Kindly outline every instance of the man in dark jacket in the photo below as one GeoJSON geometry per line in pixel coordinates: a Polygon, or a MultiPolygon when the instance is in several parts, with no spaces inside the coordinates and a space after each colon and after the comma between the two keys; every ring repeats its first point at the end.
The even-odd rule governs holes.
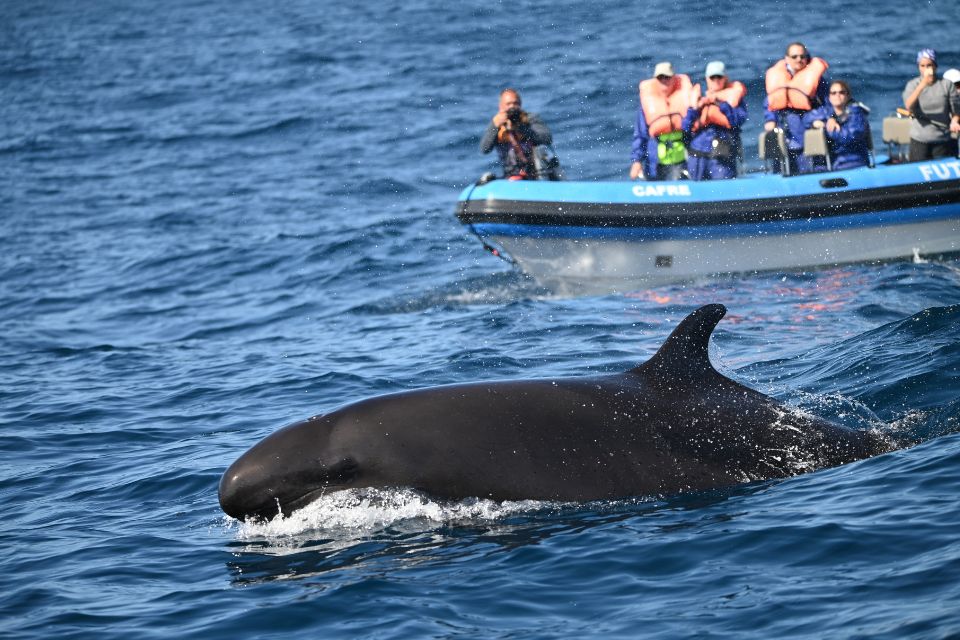
{"type": "Polygon", "coordinates": [[[499,98],[499,110],[493,117],[482,137],[480,144],[481,153],[487,154],[496,146],[505,177],[509,179],[537,179],[534,146],[553,144],[550,130],[537,115],[522,110],[521,97],[515,89],[509,88],[502,91],[499,98]]]}

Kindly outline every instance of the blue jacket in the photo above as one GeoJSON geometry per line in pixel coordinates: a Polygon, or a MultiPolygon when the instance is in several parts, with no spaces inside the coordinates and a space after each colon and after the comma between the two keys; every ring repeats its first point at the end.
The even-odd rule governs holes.
{"type": "Polygon", "coordinates": [[[642,162],[644,175],[648,177],[656,176],[659,163],[657,137],[650,135],[643,109],[641,104],[637,111],[630,159],[634,162],[642,162]]]}
{"type": "Polygon", "coordinates": [[[737,107],[733,107],[728,103],[721,101],[715,103],[731,125],[730,129],[717,125],[710,125],[694,133],[693,128],[700,115],[700,111],[692,107],[688,109],[687,113],[682,122],[682,129],[690,138],[687,147],[696,151],[708,153],[714,150],[714,140],[728,144],[733,152],[733,161],[740,147],[740,130],[747,118],[746,102],[742,100],[737,107]]]}
{"type": "MultiPolygon", "coordinates": [[[[849,102],[842,115],[836,118],[841,128],[835,132],[825,131],[828,141],[829,151],[833,169],[838,170],[869,165],[869,141],[871,134],[868,117],[870,111],[859,103],[849,102]]],[[[802,120],[808,129],[817,119],[826,122],[834,116],[833,107],[828,104],[806,113],[802,120]]]]}

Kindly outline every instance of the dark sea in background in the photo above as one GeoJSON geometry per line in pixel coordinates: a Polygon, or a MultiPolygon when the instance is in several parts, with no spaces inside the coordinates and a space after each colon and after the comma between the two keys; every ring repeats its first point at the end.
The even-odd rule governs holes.
{"type": "Polygon", "coordinates": [[[960,4],[956,0],[794,3],[513,1],[459,4],[434,1],[327,2],[2,0],[0,17],[0,636],[7,638],[401,638],[728,637],[960,638],[960,262],[901,263],[740,277],[605,296],[564,297],[540,288],[485,252],[452,215],[458,192],[493,164],[476,146],[503,86],[515,86],[549,124],[570,178],[613,179],[626,177],[638,82],[663,58],[700,80],[705,62],[718,57],[750,88],[747,158],[755,157],[763,71],[800,38],[873,109],[874,129],[898,104],[920,46],[939,50],[942,70],[960,66],[960,4]],[[245,525],[221,515],[215,494],[220,474],[250,445],[285,424],[370,395],[443,383],[622,371],[648,358],[686,312],[713,301],[730,308],[714,337],[711,358],[727,375],[810,412],[858,428],[897,432],[921,443],[913,448],[793,479],[677,498],[574,505],[472,501],[439,504],[407,491],[331,496],[283,521],[245,525]]]}

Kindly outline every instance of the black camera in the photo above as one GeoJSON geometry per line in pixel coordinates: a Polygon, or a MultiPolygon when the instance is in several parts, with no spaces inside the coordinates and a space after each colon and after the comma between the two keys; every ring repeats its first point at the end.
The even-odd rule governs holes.
{"type": "Polygon", "coordinates": [[[507,118],[514,124],[518,124],[521,119],[522,110],[518,107],[514,107],[506,111],[507,118]]]}

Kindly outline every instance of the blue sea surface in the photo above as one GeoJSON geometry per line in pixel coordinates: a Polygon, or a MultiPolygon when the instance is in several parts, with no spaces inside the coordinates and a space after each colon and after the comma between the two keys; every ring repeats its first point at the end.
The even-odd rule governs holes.
{"type": "Polygon", "coordinates": [[[0,504],[0,638],[405,638],[728,637],[960,638],[960,261],[918,261],[741,276],[599,296],[565,296],[542,288],[483,250],[452,214],[458,193],[493,164],[476,147],[502,87],[514,86],[551,127],[568,176],[586,180],[626,178],[638,82],[663,58],[699,79],[705,62],[720,57],[748,87],[747,158],[755,157],[763,74],[792,40],[802,40],[872,108],[874,129],[899,103],[920,46],[938,49],[942,69],[960,66],[960,5],[955,0],[793,3],[591,2],[523,0],[457,4],[432,1],[331,2],[6,0],[0,4],[0,504]],[[714,301],[730,309],[712,338],[711,359],[724,374],[822,418],[908,438],[917,446],[804,476],[704,493],[585,504],[438,502],[408,490],[334,493],[281,521],[240,523],[221,514],[215,493],[223,470],[258,439],[289,423],[371,395],[446,383],[620,372],[647,359],[688,311],[714,301]]]}

